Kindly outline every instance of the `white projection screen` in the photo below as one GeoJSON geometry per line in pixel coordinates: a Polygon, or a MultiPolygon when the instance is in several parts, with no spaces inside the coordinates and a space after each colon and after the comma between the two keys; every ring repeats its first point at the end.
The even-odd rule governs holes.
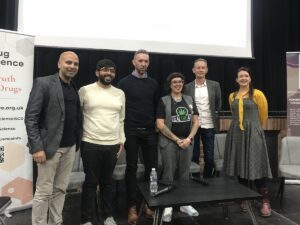
{"type": "Polygon", "coordinates": [[[19,12],[18,31],[24,33],[36,36],[35,45],[40,46],[118,50],[135,51],[141,48],[146,49],[150,52],[175,54],[252,58],[251,11],[251,0],[147,0],[30,0],[19,0],[19,12]]]}

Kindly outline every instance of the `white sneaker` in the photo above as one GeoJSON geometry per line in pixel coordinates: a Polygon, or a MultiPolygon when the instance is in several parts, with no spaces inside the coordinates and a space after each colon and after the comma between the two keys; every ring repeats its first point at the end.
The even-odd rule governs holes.
{"type": "Polygon", "coordinates": [[[168,207],[164,209],[162,218],[163,222],[171,222],[172,218],[172,213],[173,209],[172,207],[168,207]]]}
{"type": "Polygon", "coordinates": [[[189,215],[190,216],[196,217],[200,215],[199,214],[198,211],[191,206],[190,205],[188,206],[182,206],[180,207],[180,211],[189,215]]]}
{"type": "Polygon", "coordinates": [[[91,222],[87,222],[83,224],[80,225],[92,225],[92,223],[91,222]]]}
{"type": "Polygon", "coordinates": [[[117,225],[117,224],[114,219],[113,217],[107,217],[105,221],[104,220],[104,225],[117,225]]]}

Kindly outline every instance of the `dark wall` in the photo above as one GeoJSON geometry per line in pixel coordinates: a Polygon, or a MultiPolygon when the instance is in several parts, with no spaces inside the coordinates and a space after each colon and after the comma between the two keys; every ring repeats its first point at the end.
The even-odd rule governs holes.
{"type": "Polygon", "coordinates": [[[18,7],[18,0],[0,0],[0,29],[15,30],[17,30],[17,26],[18,14],[17,15],[18,7]]]}
{"type": "MultiPolygon", "coordinates": [[[[256,88],[260,89],[266,94],[269,104],[270,111],[286,111],[286,74],[285,51],[300,51],[300,29],[299,25],[300,17],[300,0],[253,0],[253,39],[254,59],[224,58],[199,56],[156,54],[151,54],[151,62],[149,70],[149,74],[159,81],[161,94],[164,94],[163,87],[166,76],[170,73],[176,71],[182,72],[186,77],[187,82],[193,80],[194,76],[191,70],[194,60],[199,57],[205,57],[209,63],[209,69],[208,78],[219,81],[220,82],[223,95],[223,110],[229,110],[227,99],[228,94],[236,89],[235,83],[236,69],[240,66],[250,66],[252,69],[252,79],[256,88]]],[[[72,49],[80,56],[80,70],[75,80],[79,87],[89,83],[95,81],[94,70],[97,60],[104,58],[109,58],[115,61],[117,65],[117,80],[130,73],[133,69],[131,62],[133,52],[127,52],[100,50],[72,49]]],[[[34,76],[42,76],[54,73],[57,69],[56,64],[59,54],[66,49],[38,47],[35,47],[35,54],[34,76]]],[[[0,20],[2,27],[3,16],[1,12],[0,20]]],[[[1,2],[10,2],[10,0],[0,0],[1,2]]],[[[199,29],[201,29],[201,23],[199,23],[199,29]]]]}

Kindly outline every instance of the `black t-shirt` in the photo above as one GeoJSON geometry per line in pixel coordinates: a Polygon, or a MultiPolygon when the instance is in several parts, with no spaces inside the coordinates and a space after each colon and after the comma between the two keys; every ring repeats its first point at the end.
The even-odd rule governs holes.
{"type": "MultiPolygon", "coordinates": [[[[192,116],[195,115],[199,115],[197,108],[194,101],[193,102],[193,111],[192,109],[183,99],[179,102],[174,101],[172,97],[171,102],[171,110],[172,124],[171,131],[177,136],[183,138],[187,137],[189,135],[191,128],[191,124],[192,116]]],[[[158,105],[157,112],[157,118],[165,119],[166,115],[165,110],[165,106],[162,100],[160,100],[158,105]]]]}

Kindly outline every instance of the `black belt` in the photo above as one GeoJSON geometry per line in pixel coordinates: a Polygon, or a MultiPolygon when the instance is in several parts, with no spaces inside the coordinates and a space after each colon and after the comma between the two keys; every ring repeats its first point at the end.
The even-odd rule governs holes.
{"type": "Polygon", "coordinates": [[[136,130],[145,131],[149,129],[150,128],[136,128],[136,130]]]}

